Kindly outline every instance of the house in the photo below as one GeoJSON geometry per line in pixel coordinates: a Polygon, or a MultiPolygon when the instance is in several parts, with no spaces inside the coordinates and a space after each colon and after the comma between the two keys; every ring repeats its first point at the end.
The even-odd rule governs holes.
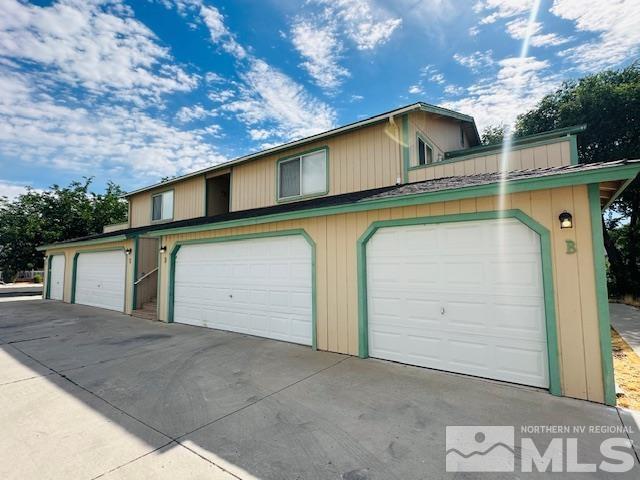
{"type": "Polygon", "coordinates": [[[580,164],[575,139],[585,126],[560,129],[514,140],[510,154],[502,156],[501,146],[482,146],[472,117],[446,109],[418,103],[128,193],[129,222],[105,229],[104,233],[40,247],[47,254],[46,297],[175,322],[221,329],[307,345],[322,350],[376,358],[538,387],[556,394],[610,404],[615,404],[602,231],[600,213],[640,171],[640,161],[580,164]]]}

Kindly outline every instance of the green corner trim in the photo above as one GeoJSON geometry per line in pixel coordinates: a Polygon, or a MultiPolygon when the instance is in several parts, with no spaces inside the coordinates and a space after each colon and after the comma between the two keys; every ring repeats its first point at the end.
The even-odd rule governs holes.
{"type": "Polygon", "coordinates": [[[577,143],[577,138],[574,134],[569,136],[570,148],[570,164],[575,165],[579,164],[579,157],[577,143]]]}
{"type": "Polygon", "coordinates": [[[357,245],[358,312],[359,322],[359,357],[364,358],[369,356],[368,333],[366,250],[366,245],[378,229],[398,226],[417,225],[512,218],[516,219],[538,234],[540,239],[542,275],[544,295],[544,303],[547,343],[549,376],[549,391],[554,395],[562,395],[560,376],[560,371],[556,316],[552,264],[552,254],[550,232],[542,225],[520,210],[514,209],[503,211],[494,211],[392,220],[373,222],[358,240],[357,245]]]}
{"type": "Polygon", "coordinates": [[[409,134],[409,114],[403,114],[401,121],[401,146],[402,154],[403,176],[403,182],[408,184],[409,178],[410,157],[409,134]]]}
{"type": "Polygon", "coordinates": [[[46,284],[45,295],[45,299],[50,299],[50,291],[51,275],[52,255],[47,256],[47,267],[46,284]]]}
{"type": "MultiPolygon", "coordinates": [[[[275,199],[276,203],[287,203],[328,195],[330,188],[330,168],[329,164],[330,160],[330,155],[329,146],[325,145],[280,158],[276,162],[275,175],[276,173],[276,194],[275,199]],[[302,194],[284,198],[280,198],[280,165],[285,162],[313,153],[322,151],[325,151],[325,189],[321,192],[306,194],[302,194]]],[[[302,183],[302,176],[299,181],[302,183]]]]}
{"type": "Polygon", "coordinates": [[[598,323],[602,369],[605,403],[612,406],[616,405],[616,399],[612,353],[608,297],[603,233],[599,189],[599,184],[589,184],[588,189],[589,203],[591,218],[594,268],[598,317],[598,323]]]}
{"type": "Polygon", "coordinates": [[[311,274],[312,286],[312,348],[317,351],[317,297],[316,274],[316,244],[310,235],[303,229],[293,229],[281,231],[265,232],[199,239],[176,242],[171,250],[169,262],[168,299],[168,306],[167,323],[173,323],[174,319],[175,287],[175,270],[177,255],[183,245],[218,243],[252,239],[267,238],[289,236],[302,236],[311,248],[311,254],[312,270],[311,274]]]}
{"type": "MultiPolygon", "coordinates": [[[[113,248],[93,249],[76,251],[73,258],[72,269],[71,295],[70,302],[72,304],[74,304],[76,300],[77,272],[77,265],[79,254],[94,253],[106,252],[113,251],[124,251],[126,247],[111,247],[113,248]]],[[[126,269],[125,272],[125,292],[123,292],[124,297],[126,300],[126,291],[127,287],[126,282],[126,269]]],[[[127,268],[125,262],[125,269],[127,268]]],[[[126,257],[125,260],[126,263],[126,257]]]]}
{"type": "Polygon", "coordinates": [[[139,236],[136,236],[134,240],[133,253],[132,257],[133,267],[133,281],[132,288],[131,309],[132,311],[137,309],[137,287],[136,282],[138,278],[138,266],[139,244],[139,236]]]}

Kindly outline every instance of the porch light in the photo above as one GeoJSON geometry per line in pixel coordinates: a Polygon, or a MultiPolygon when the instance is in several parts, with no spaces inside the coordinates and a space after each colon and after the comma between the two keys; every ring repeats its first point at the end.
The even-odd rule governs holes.
{"type": "Polygon", "coordinates": [[[560,227],[562,229],[569,228],[573,228],[572,216],[569,212],[565,211],[564,211],[559,215],[560,227]]]}
{"type": "Polygon", "coordinates": [[[164,254],[165,252],[166,254],[167,248],[166,246],[165,246],[163,246],[160,248],[160,252],[164,254]]]}
{"type": "Polygon", "coordinates": [[[131,248],[127,248],[125,251],[126,256],[127,255],[130,255],[132,253],[132,249],[131,248]]]}

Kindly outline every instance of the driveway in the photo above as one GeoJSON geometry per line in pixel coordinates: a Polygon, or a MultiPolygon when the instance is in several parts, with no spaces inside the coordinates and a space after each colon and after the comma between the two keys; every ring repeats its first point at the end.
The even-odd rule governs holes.
{"type": "MultiPolygon", "coordinates": [[[[180,478],[344,479],[348,480],[454,478],[445,472],[445,426],[465,425],[514,426],[516,434],[516,469],[524,453],[518,442],[523,426],[544,427],[539,434],[527,433],[542,452],[554,437],[577,437],[579,463],[601,462],[600,443],[611,436],[627,438],[621,430],[623,417],[633,437],[639,429],[631,416],[612,408],[577,400],[554,397],[544,391],[370,359],[365,360],[265,339],[183,325],[152,322],[94,308],[39,300],[0,303],[0,479],[180,478]],[[615,429],[618,434],[588,433],[588,427],[615,429]],[[545,427],[571,427],[571,434],[556,434],[545,427]],[[575,433],[573,427],[586,427],[587,433],[575,433]]],[[[637,458],[631,457],[635,463],[633,471],[614,475],[602,472],[581,474],[578,478],[639,478],[637,458]]],[[[514,473],[473,474],[458,474],[458,478],[513,478],[514,473]]]]}
{"type": "Polygon", "coordinates": [[[635,352],[636,354],[640,355],[640,309],[628,305],[616,303],[610,303],[609,306],[610,311],[611,323],[616,330],[635,352]]]}

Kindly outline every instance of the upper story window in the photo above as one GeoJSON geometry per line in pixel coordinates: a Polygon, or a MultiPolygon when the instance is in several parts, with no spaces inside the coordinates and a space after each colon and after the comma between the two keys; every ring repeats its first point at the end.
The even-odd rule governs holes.
{"type": "Polygon", "coordinates": [[[152,196],[152,221],[156,221],[169,220],[173,219],[173,213],[174,193],[172,190],[161,193],[152,196]]]}
{"type": "Polygon", "coordinates": [[[432,164],[434,160],[434,156],[433,149],[425,140],[420,137],[417,138],[418,162],[419,166],[432,164]]]}
{"type": "Polygon", "coordinates": [[[280,160],[277,165],[278,179],[278,200],[294,199],[298,197],[325,194],[328,190],[327,151],[325,148],[293,157],[280,160]]]}

